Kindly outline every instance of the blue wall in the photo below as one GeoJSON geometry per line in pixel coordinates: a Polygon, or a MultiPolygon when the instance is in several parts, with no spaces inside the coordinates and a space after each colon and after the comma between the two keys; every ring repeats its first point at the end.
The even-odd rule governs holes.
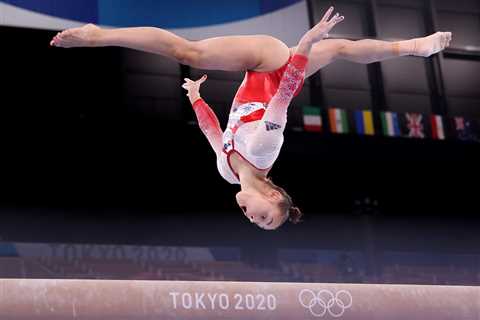
{"type": "Polygon", "coordinates": [[[140,25],[159,26],[165,28],[182,28],[204,26],[231,22],[254,17],[277,10],[301,1],[302,0],[245,0],[232,2],[220,0],[199,1],[195,0],[171,1],[143,0],[85,0],[79,1],[39,0],[7,0],[0,1],[29,10],[53,16],[71,20],[96,23],[104,25],[121,26],[136,26],[140,25]]]}

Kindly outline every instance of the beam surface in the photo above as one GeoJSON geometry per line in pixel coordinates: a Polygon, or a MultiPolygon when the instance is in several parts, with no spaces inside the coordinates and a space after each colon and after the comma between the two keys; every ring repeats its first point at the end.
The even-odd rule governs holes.
{"type": "Polygon", "coordinates": [[[386,285],[362,284],[265,283],[251,282],[202,282],[158,281],[64,280],[0,279],[0,320],[19,319],[104,319],[181,319],[185,320],[204,319],[353,319],[358,320],[391,319],[480,320],[480,288],[460,286],[386,285]]]}

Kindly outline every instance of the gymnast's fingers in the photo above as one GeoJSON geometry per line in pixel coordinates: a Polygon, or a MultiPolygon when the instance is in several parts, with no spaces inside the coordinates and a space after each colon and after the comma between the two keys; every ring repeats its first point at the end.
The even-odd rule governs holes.
{"type": "Polygon", "coordinates": [[[330,18],[332,11],[333,13],[334,8],[332,5],[327,11],[323,17],[320,22],[325,22],[330,18]]]}
{"type": "Polygon", "coordinates": [[[207,79],[207,75],[203,75],[202,78],[199,79],[198,82],[200,84],[204,83],[207,79]]]}

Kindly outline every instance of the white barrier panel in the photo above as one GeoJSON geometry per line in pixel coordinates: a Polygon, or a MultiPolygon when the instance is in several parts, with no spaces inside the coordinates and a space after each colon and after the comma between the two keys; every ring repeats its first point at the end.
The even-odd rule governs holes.
{"type": "Polygon", "coordinates": [[[333,319],[357,320],[390,319],[413,320],[417,319],[454,320],[480,319],[480,287],[401,285],[339,284],[277,283],[221,282],[126,281],[84,280],[52,280],[9,279],[0,281],[0,320],[19,319],[104,319],[184,319],[333,319]]]}

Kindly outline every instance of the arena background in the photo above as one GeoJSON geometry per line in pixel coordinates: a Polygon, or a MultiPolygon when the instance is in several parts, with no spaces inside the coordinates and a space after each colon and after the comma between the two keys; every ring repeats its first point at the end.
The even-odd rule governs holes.
{"type": "MultiPolygon", "coordinates": [[[[480,4],[474,0],[449,1],[437,0],[280,1],[256,0],[234,2],[214,1],[139,1],[127,0],[49,1],[0,0],[1,77],[0,104],[0,182],[0,278],[142,279],[147,280],[223,280],[330,283],[381,283],[472,286],[480,284],[480,207],[478,203],[480,150],[478,125],[480,120],[480,4]],[[330,36],[351,39],[372,38],[394,40],[422,36],[438,30],[454,32],[452,45],[443,53],[427,59],[408,57],[366,65],[337,61],[312,77],[292,104],[283,150],[271,174],[273,181],[285,188],[305,214],[303,224],[285,226],[274,232],[265,232],[251,225],[243,216],[233,199],[237,188],[226,184],[217,173],[214,154],[200,131],[180,85],[184,76],[198,77],[205,73],[156,56],[119,48],[65,49],[49,47],[49,41],[60,29],[92,22],[108,27],[152,25],[165,28],[190,39],[236,34],[271,34],[293,46],[331,3],[347,18],[330,36]],[[400,113],[421,113],[426,120],[433,114],[443,116],[447,138],[443,140],[432,139],[430,125],[426,122],[424,139],[384,136],[379,116],[386,111],[400,113]],[[351,129],[348,134],[331,133],[328,123],[328,109],[341,108],[350,115],[351,129]],[[374,113],[375,135],[369,136],[355,133],[354,111],[369,110],[374,113]],[[319,107],[325,124],[320,133],[304,130],[303,106],[319,107]],[[471,131],[467,137],[458,135],[454,117],[468,120],[471,131]],[[236,271],[228,272],[214,263],[232,262],[236,271]],[[178,262],[171,270],[166,266],[178,262]]],[[[209,79],[201,93],[218,115],[224,128],[231,102],[243,74],[208,71],[209,79]]]]}

